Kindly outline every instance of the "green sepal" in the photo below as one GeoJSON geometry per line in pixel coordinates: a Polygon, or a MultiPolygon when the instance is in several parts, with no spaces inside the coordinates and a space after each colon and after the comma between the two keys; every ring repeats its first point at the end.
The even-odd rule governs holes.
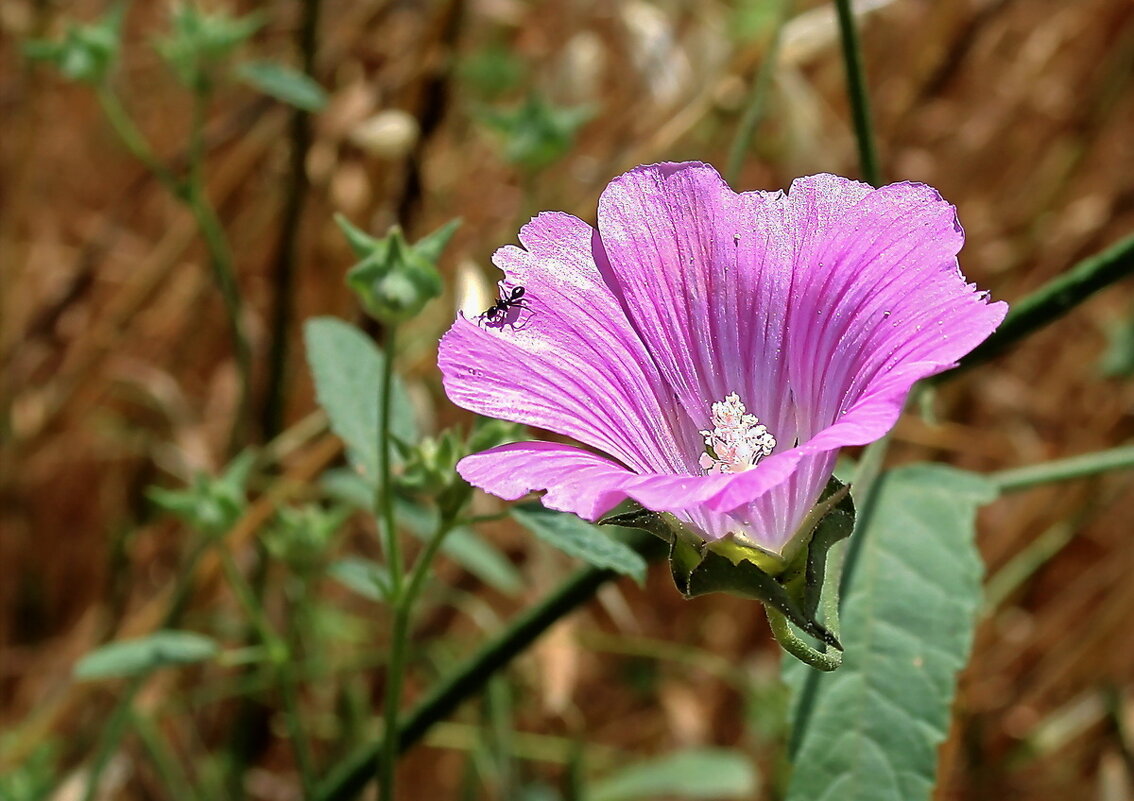
{"type": "Polygon", "coordinates": [[[100,21],[87,25],[69,24],[62,41],[30,40],[24,44],[24,53],[28,58],[53,62],[62,75],[68,79],[97,86],[105,82],[110,71],[117,61],[120,48],[122,26],[126,9],[125,2],[115,2],[100,21]]]}
{"type": "Polygon", "coordinates": [[[427,302],[441,294],[442,286],[436,263],[459,224],[459,219],[451,221],[414,244],[408,243],[399,226],[393,226],[385,237],[376,238],[356,227],[340,214],[334,218],[360,261],[347,273],[346,282],[356,294],[367,313],[385,324],[400,323],[418,314],[427,302]]]}
{"type": "Polygon", "coordinates": [[[734,538],[709,543],[685,527],[672,515],[649,511],[631,502],[621,505],[599,522],[643,529],[668,542],[671,574],[678,590],[688,599],[718,591],[760,601],[779,611],[802,631],[835,648],[842,650],[838,637],[816,618],[826,576],[827,556],[832,546],[849,535],[853,529],[854,509],[847,486],[832,477],[815,507],[793,539],[796,552],[790,561],[734,538]]]}

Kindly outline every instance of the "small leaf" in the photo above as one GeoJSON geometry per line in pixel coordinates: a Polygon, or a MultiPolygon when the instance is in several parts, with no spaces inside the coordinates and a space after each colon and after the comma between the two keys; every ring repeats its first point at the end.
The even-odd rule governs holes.
{"type": "Polygon", "coordinates": [[[213,639],[193,632],[170,630],[163,630],[142,638],[110,643],[87,654],[74,667],[75,678],[88,680],[139,675],[163,667],[196,663],[212,659],[219,651],[219,645],[213,639]]]}
{"type": "Polygon", "coordinates": [[[943,466],[917,465],[892,471],[881,478],[866,526],[852,536],[866,538],[844,589],[841,638],[846,650],[841,669],[822,675],[793,660],[784,660],[783,675],[794,691],[795,767],[786,797],[792,801],[924,801],[930,797],[935,780],[938,745],[946,736],[957,673],[967,661],[980,593],[981,562],[974,543],[975,509],[995,497],[995,489],[981,477],[943,466]]]}
{"type": "Polygon", "coordinates": [[[237,77],[257,90],[300,109],[310,112],[318,112],[326,105],[327,95],[323,88],[306,74],[274,61],[258,61],[240,64],[236,70],[237,77]]]}
{"type": "Polygon", "coordinates": [[[365,598],[373,601],[384,602],[389,599],[390,584],[388,572],[380,565],[370,560],[358,557],[347,557],[333,563],[328,569],[328,574],[342,584],[365,598]]]}
{"type": "MultiPolygon", "coordinates": [[[[321,317],[308,320],[304,328],[308,362],[313,375],[318,401],[329,417],[332,430],[345,442],[351,463],[364,474],[371,483],[377,482],[378,472],[378,391],[382,367],[382,353],[361,330],[337,318],[321,317]]],[[[391,434],[404,442],[415,442],[419,437],[411,402],[401,381],[395,375],[391,403],[391,434]]]]}
{"type": "Polygon", "coordinates": [[[512,508],[511,514],[522,525],[543,540],[572,556],[582,559],[595,567],[604,568],[632,577],[640,584],[644,584],[647,566],[643,557],[626,545],[610,536],[601,529],[571,514],[552,511],[538,504],[526,504],[512,508]]]}
{"type": "Polygon", "coordinates": [[[758,777],[749,759],[743,754],[734,750],[714,748],[702,748],[686,750],[630,765],[593,784],[586,796],[589,801],[636,801],[640,799],[652,800],[660,797],[688,799],[753,799],[758,791],[758,777]]]}

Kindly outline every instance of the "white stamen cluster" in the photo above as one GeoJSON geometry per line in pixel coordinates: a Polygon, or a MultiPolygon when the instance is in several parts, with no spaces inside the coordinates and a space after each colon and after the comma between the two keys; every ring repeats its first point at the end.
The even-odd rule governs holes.
{"type": "Polygon", "coordinates": [[[710,474],[721,474],[741,472],[752,468],[763,458],[771,454],[776,445],[774,437],[755,415],[748,414],[737,393],[731,393],[722,401],[713,403],[711,412],[713,429],[700,431],[707,449],[699,458],[700,467],[710,474]]]}

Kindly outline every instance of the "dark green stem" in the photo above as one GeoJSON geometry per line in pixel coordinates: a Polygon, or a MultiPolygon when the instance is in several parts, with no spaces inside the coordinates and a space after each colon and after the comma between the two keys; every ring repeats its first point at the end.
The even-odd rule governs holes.
{"type": "Polygon", "coordinates": [[[862,54],[850,0],[835,0],[842,45],[847,84],[848,97],[851,108],[857,143],[862,177],[873,186],[881,186],[881,176],[871,119],[870,105],[866,85],[862,54]]]}
{"type": "MultiPolygon", "coordinates": [[[[306,168],[306,157],[312,141],[311,114],[304,109],[296,108],[292,111],[290,139],[290,160],[274,275],[275,302],[270,325],[267,383],[261,426],[265,440],[275,437],[283,428],[287,381],[287,364],[289,349],[289,336],[294,314],[295,277],[299,256],[299,235],[304,206],[309,185],[306,168]]],[[[304,74],[313,78],[319,16],[321,0],[303,0],[303,16],[297,33],[304,74]]]]}
{"type": "Polygon", "coordinates": [[[779,0],[780,5],[770,41],[760,66],[730,149],[724,178],[733,185],[737,180],[759,123],[763,117],[763,112],[777,63],[783,27],[790,13],[791,0],[779,0]]]}
{"type": "MultiPolygon", "coordinates": [[[[1015,304],[997,331],[962,360],[958,369],[966,369],[983,363],[1002,353],[1007,348],[1066,314],[1096,292],[1134,274],[1134,236],[1128,236],[1100,253],[1082,260],[1069,270],[1015,304]]],[[[934,379],[935,383],[944,377],[956,375],[955,370],[934,379]]]]}
{"type": "MultiPolygon", "coordinates": [[[[523,651],[554,623],[590,599],[603,584],[620,576],[611,570],[589,567],[578,571],[545,599],[522,613],[494,640],[485,646],[450,676],[435,687],[398,728],[396,750],[401,753],[420,740],[430,726],[448,716],[466,699],[481,690],[492,675],[523,651]]],[[[321,801],[344,801],[355,798],[363,789],[372,774],[374,761],[382,749],[382,744],[370,744],[350,755],[328,778],[316,796],[321,801]]],[[[641,539],[634,542],[635,549],[645,550],[656,541],[643,531],[641,539]]]]}

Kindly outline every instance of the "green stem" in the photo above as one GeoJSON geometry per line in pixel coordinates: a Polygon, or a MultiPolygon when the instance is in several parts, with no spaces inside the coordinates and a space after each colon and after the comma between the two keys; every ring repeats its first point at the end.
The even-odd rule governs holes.
{"type": "Polygon", "coordinates": [[[961,360],[959,368],[935,378],[934,382],[990,360],[1012,345],[1069,312],[1098,291],[1134,274],[1134,235],[1130,235],[1108,248],[1079,262],[1069,270],[1015,304],[996,332],[961,360]]]}
{"type": "MultiPolygon", "coordinates": [[[[523,651],[554,623],[591,598],[600,586],[620,576],[613,571],[590,567],[578,571],[543,600],[523,612],[494,640],[483,647],[465,663],[435,687],[398,728],[396,751],[400,753],[419,741],[432,725],[448,716],[467,698],[481,690],[492,675],[523,651]]],[[[373,774],[374,761],[382,751],[383,744],[367,744],[347,757],[327,778],[316,797],[320,801],[344,801],[357,797],[373,774]]],[[[632,544],[636,551],[649,553],[656,542],[652,535],[642,532],[632,544]]]]}
{"type": "Polygon", "coordinates": [[[395,524],[390,464],[390,417],[393,376],[393,364],[396,345],[396,325],[388,325],[383,357],[382,373],[378,388],[378,433],[377,450],[379,473],[375,496],[375,514],[381,525],[383,543],[390,573],[391,600],[397,605],[401,597],[404,567],[395,524]]]}
{"type": "Polygon", "coordinates": [[[189,165],[187,180],[179,180],[157,157],[115,93],[106,86],[97,86],[95,94],[110,125],[129,152],[145,166],[171,195],[189,208],[194,217],[206,246],[215,280],[224,302],[232,333],[234,351],[241,385],[237,414],[229,444],[229,452],[235,452],[239,445],[250,409],[252,358],[250,342],[243,324],[242,304],[227,238],[215,211],[207,199],[204,182],[204,123],[207,88],[195,89],[188,155],[189,165]]]}
{"type": "Polygon", "coordinates": [[[850,103],[858,148],[861,172],[864,179],[873,186],[881,186],[881,176],[871,119],[870,105],[866,85],[862,54],[850,0],[835,0],[842,45],[847,84],[848,98],[850,103]]]}
{"type": "Polygon", "coordinates": [[[232,335],[234,352],[240,383],[240,397],[228,447],[230,453],[236,452],[241,445],[250,413],[252,382],[252,350],[243,320],[243,306],[228,240],[215,209],[207,198],[204,171],[204,138],[205,112],[208,99],[207,89],[201,87],[194,92],[193,112],[189,150],[189,169],[185,200],[193,215],[205,243],[215,281],[224,303],[232,335]]]}
{"type": "Polygon", "coordinates": [[[993,473],[987,477],[1003,492],[1019,491],[1043,484],[1090,476],[1112,470],[1134,468],[1134,446],[1125,446],[993,473]]]}
{"type": "Polygon", "coordinates": [[[764,603],[764,608],[774,637],[784,650],[796,658],[819,671],[828,672],[838,669],[842,663],[843,655],[841,651],[833,650],[824,652],[818,650],[796,635],[786,617],[779,611],[764,603]]]}
{"type": "Polygon", "coordinates": [[[442,518],[436,531],[415,563],[409,582],[401,596],[395,603],[395,614],[386,686],[384,735],[379,760],[379,799],[393,799],[398,755],[398,722],[409,635],[409,625],[412,618],[413,609],[435,557],[446,536],[454,528],[452,519],[442,518]]]}
{"type": "Polygon", "coordinates": [[[155,769],[162,781],[169,798],[179,801],[194,801],[197,797],[189,778],[181,768],[158,727],[148,716],[136,714],[131,711],[130,724],[149,753],[155,769]]]}
{"type": "MultiPolygon", "coordinates": [[[[142,675],[132,679],[116,702],[105,727],[88,775],[86,789],[83,797],[84,801],[91,801],[95,798],[100,780],[111,755],[125,734],[126,726],[130,719],[133,702],[148,676],[142,675]]],[[[177,573],[176,583],[168,606],[159,629],[176,628],[183,614],[193,585],[192,579],[198,563],[211,542],[206,538],[202,538],[193,549],[184,568],[177,573]]]]}
{"type": "Polygon", "coordinates": [[[111,755],[123,738],[128,723],[132,717],[133,702],[148,676],[144,673],[131,679],[125,690],[119,698],[103,729],[102,740],[92,763],[82,801],[93,801],[98,795],[100,780],[111,755]]]}
{"type": "Polygon", "coordinates": [[[97,98],[103,112],[115,133],[131,155],[140,161],[175,198],[185,200],[185,187],[156,156],[114,92],[103,84],[95,88],[97,98]]]}
{"type": "Polygon", "coordinates": [[[763,112],[777,63],[783,28],[790,13],[791,0],[779,0],[779,7],[771,38],[740,120],[730,149],[724,178],[732,185],[738,180],[745,156],[749,149],[757,127],[763,116],[763,112]]]}
{"type": "Polygon", "coordinates": [[[287,645],[275,631],[257,600],[253,590],[240,571],[227,548],[222,545],[219,549],[222,566],[227,579],[244,611],[251,619],[269,656],[269,660],[276,676],[284,705],[285,718],[304,792],[304,798],[313,798],[316,784],[314,763],[300,712],[296,674],[287,645]]]}

